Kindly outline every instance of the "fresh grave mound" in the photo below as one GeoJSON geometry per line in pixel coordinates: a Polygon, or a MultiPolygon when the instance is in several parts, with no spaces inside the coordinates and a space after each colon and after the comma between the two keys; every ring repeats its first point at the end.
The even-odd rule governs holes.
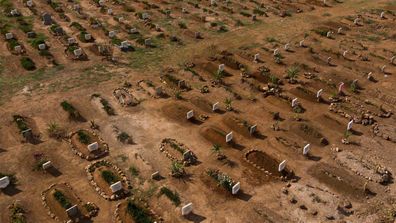
{"type": "Polygon", "coordinates": [[[18,115],[14,115],[13,118],[14,121],[17,127],[19,132],[26,141],[34,144],[39,142],[40,140],[40,133],[34,120],[30,118],[18,115]]]}
{"type": "Polygon", "coordinates": [[[115,218],[119,221],[117,222],[128,223],[148,223],[161,222],[163,221],[159,221],[159,219],[151,209],[144,207],[144,205],[138,203],[134,200],[127,200],[117,205],[116,214],[115,212],[116,217],[115,218]]]}
{"type": "Polygon", "coordinates": [[[251,150],[245,154],[245,157],[248,162],[252,164],[257,168],[261,170],[266,172],[269,175],[273,176],[278,177],[282,176],[282,173],[278,171],[279,163],[281,162],[279,162],[267,154],[261,151],[255,150],[251,150]]]}
{"type": "Polygon", "coordinates": [[[297,123],[292,123],[290,128],[291,132],[292,132],[305,140],[306,142],[315,144],[316,145],[320,145],[324,146],[329,144],[326,138],[315,128],[309,124],[307,123],[303,123],[299,122],[297,123]]]}
{"type": "Polygon", "coordinates": [[[246,137],[249,137],[253,135],[251,134],[250,133],[250,128],[254,125],[247,121],[237,117],[233,115],[228,115],[228,114],[223,117],[223,123],[228,127],[234,131],[246,137]]]}
{"type": "Polygon", "coordinates": [[[280,111],[287,111],[291,110],[291,104],[288,103],[285,99],[279,98],[275,96],[269,96],[264,99],[269,103],[274,106],[280,111]]]}
{"type": "Polygon", "coordinates": [[[216,127],[211,126],[209,127],[204,127],[200,132],[200,133],[203,137],[214,145],[220,145],[224,147],[228,147],[228,145],[226,142],[226,135],[227,133],[220,129],[216,127]]]}
{"type": "Polygon", "coordinates": [[[103,165],[97,167],[93,170],[91,174],[96,185],[98,187],[101,189],[101,194],[102,196],[102,192],[107,196],[105,197],[114,200],[119,198],[124,197],[129,194],[125,174],[123,178],[114,168],[110,166],[103,165]],[[114,191],[109,187],[119,182],[121,182],[122,187],[118,191],[114,191]]]}
{"type": "Polygon", "coordinates": [[[298,98],[300,98],[304,99],[308,101],[315,102],[317,101],[316,97],[316,93],[315,93],[308,89],[300,86],[297,86],[297,87],[290,90],[290,92],[298,98]]]}
{"type": "Polygon", "coordinates": [[[271,79],[269,74],[267,74],[260,72],[252,72],[250,75],[255,79],[260,82],[264,84],[266,84],[272,81],[271,80],[271,79]]]}
{"type": "Polygon", "coordinates": [[[101,95],[97,94],[93,94],[91,97],[92,102],[101,109],[102,109],[108,114],[106,115],[112,116],[116,115],[116,113],[114,109],[109,102],[109,101],[102,97],[101,95]]]}
{"type": "Polygon", "coordinates": [[[214,169],[206,169],[200,176],[200,178],[209,190],[213,191],[223,196],[231,196],[232,194],[232,188],[236,183],[232,178],[225,173],[218,171],[220,170],[214,169]]]}
{"type": "Polygon", "coordinates": [[[160,147],[160,151],[166,154],[166,155],[170,160],[179,162],[184,164],[184,166],[187,166],[196,164],[198,160],[197,159],[196,155],[186,146],[184,144],[180,143],[174,139],[166,138],[162,140],[160,147]]]}
{"type": "Polygon", "coordinates": [[[71,135],[70,140],[72,147],[77,153],[79,156],[84,158],[88,160],[96,159],[104,156],[108,154],[108,148],[107,144],[103,142],[98,135],[87,130],[78,130],[71,135]],[[92,143],[97,143],[97,148],[94,150],[89,151],[88,146],[94,144],[92,143]]]}
{"type": "MultiPolygon", "coordinates": [[[[165,105],[162,107],[162,111],[165,116],[170,119],[176,121],[180,123],[188,123],[189,121],[187,118],[187,112],[191,111],[193,109],[183,104],[174,102],[165,105]]],[[[194,111],[194,116],[192,119],[196,120],[199,115],[194,109],[194,111]]]]}
{"type": "Polygon", "coordinates": [[[324,184],[333,190],[341,194],[350,198],[359,200],[364,198],[369,195],[374,194],[369,189],[368,185],[362,179],[355,175],[351,174],[344,169],[343,169],[329,165],[329,164],[320,163],[310,167],[308,173],[315,178],[320,182],[324,184]]]}
{"type": "Polygon", "coordinates": [[[210,113],[212,112],[212,105],[209,101],[204,98],[198,97],[193,97],[194,98],[190,99],[190,102],[200,109],[205,112],[210,113]]]}
{"type": "Polygon", "coordinates": [[[42,193],[45,200],[44,201],[45,206],[48,208],[50,213],[55,215],[55,219],[65,222],[71,219],[73,220],[80,219],[89,219],[97,214],[98,210],[95,204],[89,202],[87,203],[83,203],[80,198],[76,195],[70,186],[66,184],[54,184],[48,189],[42,193]],[[75,205],[77,205],[76,208],[74,207],[75,205]]]}

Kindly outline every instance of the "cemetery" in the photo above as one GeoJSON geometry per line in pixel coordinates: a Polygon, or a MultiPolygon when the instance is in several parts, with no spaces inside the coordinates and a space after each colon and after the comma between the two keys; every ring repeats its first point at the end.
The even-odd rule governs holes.
{"type": "Polygon", "coordinates": [[[0,223],[33,222],[120,222],[126,223],[151,222],[373,222],[394,223],[396,219],[394,172],[396,168],[396,120],[394,115],[396,107],[396,5],[390,0],[363,1],[359,0],[259,0],[240,1],[224,0],[64,0],[0,0],[0,166],[0,223]]]}

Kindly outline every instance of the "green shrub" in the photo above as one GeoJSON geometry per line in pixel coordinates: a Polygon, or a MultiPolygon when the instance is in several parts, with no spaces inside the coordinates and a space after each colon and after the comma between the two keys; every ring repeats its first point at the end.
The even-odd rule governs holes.
{"type": "Polygon", "coordinates": [[[101,175],[104,180],[110,185],[115,183],[119,181],[119,177],[112,172],[112,171],[105,170],[101,172],[101,175]]]}
{"type": "Polygon", "coordinates": [[[22,67],[26,70],[31,71],[36,69],[36,67],[34,61],[33,62],[30,58],[26,57],[22,57],[20,60],[22,67]]]}
{"type": "Polygon", "coordinates": [[[87,145],[89,144],[91,140],[89,134],[87,134],[84,130],[80,130],[76,133],[78,134],[78,138],[80,142],[87,145]]]}
{"type": "Polygon", "coordinates": [[[148,212],[148,211],[134,203],[133,201],[129,200],[127,206],[127,213],[133,218],[135,222],[144,223],[153,223],[154,221],[148,212]]]}
{"type": "Polygon", "coordinates": [[[164,194],[164,195],[170,199],[175,206],[179,206],[181,203],[179,195],[176,191],[172,191],[168,188],[167,187],[163,187],[160,189],[159,196],[160,196],[164,194]]]}
{"type": "Polygon", "coordinates": [[[65,195],[60,191],[59,190],[55,190],[55,192],[53,194],[54,198],[58,201],[63,208],[66,209],[70,208],[72,205],[65,195]]]}

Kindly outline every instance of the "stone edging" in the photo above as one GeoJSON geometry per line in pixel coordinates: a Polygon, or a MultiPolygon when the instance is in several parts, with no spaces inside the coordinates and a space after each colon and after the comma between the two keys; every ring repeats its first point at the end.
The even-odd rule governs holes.
{"type": "Polygon", "coordinates": [[[94,178],[92,174],[95,170],[97,168],[103,166],[110,167],[114,169],[117,173],[117,174],[121,176],[122,180],[122,182],[126,184],[127,185],[127,189],[131,189],[132,188],[131,183],[128,179],[123,171],[118,167],[113,164],[109,161],[105,160],[100,160],[95,162],[94,162],[87,166],[86,168],[86,172],[88,176],[87,178],[92,186],[93,186],[96,192],[105,199],[108,200],[113,201],[122,199],[128,196],[129,195],[129,191],[125,191],[121,194],[120,195],[116,194],[110,196],[105,193],[97,184],[94,180],[94,178]]]}
{"type": "Polygon", "coordinates": [[[97,134],[96,133],[85,129],[80,129],[89,132],[93,135],[97,137],[98,137],[100,144],[103,145],[104,148],[100,148],[105,150],[100,154],[99,155],[95,155],[95,157],[86,156],[77,149],[73,144],[71,140],[74,134],[75,135],[77,132],[78,131],[72,132],[74,133],[69,134],[67,141],[68,141],[74,154],[78,155],[80,158],[85,159],[89,161],[91,160],[100,158],[105,156],[108,155],[109,151],[109,147],[107,143],[105,143],[103,139],[97,134]]]}

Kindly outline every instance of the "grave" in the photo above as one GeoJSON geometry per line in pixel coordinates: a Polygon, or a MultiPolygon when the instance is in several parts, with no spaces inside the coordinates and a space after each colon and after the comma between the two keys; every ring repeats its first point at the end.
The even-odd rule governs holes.
{"type": "Polygon", "coordinates": [[[85,34],[84,35],[84,39],[87,41],[91,40],[92,37],[91,34],[87,34],[89,33],[85,34]]]}
{"type": "Polygon", "coordinates": [[[149,19],[149,14],[145,12],[146,13],[142,13],[142,19],[144,20],[149,19]]]}
{"type": "Polygon", "coordinates": [[[273,55],[276,56],[279,54],[279,49],[276,49],[273,51],[273,55]]]}
{"type": "Polygon", "coordinates": [[[393,64],[394,64],[395,60],[396,60],[396,56],[392,56],[390,59],[390,63],[393,64]]]}
{"type": "Polygon", "coordinates": [[[52,168],[52,162],[50,161],[45,162],[43,165],[42,163],[42,168],[45,170],[50,168],[51,166],[52,168]]]}
{"type": "Polygon", "coordinates": [[[232,188],[232,194],[235,195],[239,192],[240,188],[240,182],[237,182],[232,188]]]}
{"type": "Polygon", "coordinates": [[[301,47],[305,47],[304,42],[304,40],[301,40],[299,43],[300,48],[301,47]]]}
{"type": "Polygon", "coordinates": [[[94,143],[88,145],[87,148],[89,152],[90,152],[98,150],[99,146],[98,142],[94,142],[94,143]]]}
{"type": "Polygon", "coordinates": [[[213,104],[212,107],[212,111],[214,112],[218,110],[219,108],[219,102],[217,102],[213,104]]]}
{"type": "Polygon", "coordinates": [[[6,33],[5,36],[6,40],[9,40],[14,38],[14,37],[13,33],[6,33]]]}
{"type": "Polygon", "coordinates": [[[155,179],[156,180],[160,178],[160,174],[159,171],[157,171],[152,174],[151,175],[151,179],[155,179]]]}
{"type": "Polygon", "coordinates": [[[281,172],[285,169],[286,165],[286,160],[284,160],[279,164],[278,169],[278,171],[281,172]]]}
{"type": "Polygon", "coordinates": [[[304,146],[303,150],[303,154],[304,156],[307,155],[310,149],[310,144],[308,144],[304,146]]]}
{"type": "Polygon", "coordinates": [[[188,120],[194,117],[194,113],[193,110],[191,110],[187,112],[187,120],[188,120]]]}
{"type": "Polygon", "coordinates": [[[202,34],[199,32],[195,32],[194,36],[195,36],[196,39],[202,39],[202,34]]]}
{"type": "Polygon", "coordinates": [[[144,44],[147,46],[151,46],[152,44],[152,42],[150,38],[144,40],[144,44]]]}
{"type": "Polygon", "coordinates": [[[27,37],[30,38],[35,38],[37,36],[35,32],[31,31],[27,33],[27,37]]]}
{"type": "Polygon", "coordinates": [[[12,9],[10,13],[12,16],[20,16],[20,14],[17,9],[12,9]]]}
{"type": "Polygon", "coordinates": [[[67,209],[66,210],[67,215],[71,217],[76,216],[78,213],[78,207],[77,205],[73,205],[73,206],[67,209]]]}
{"type": "Polygon", "coordinates": [[[328,31],[326,35],[327,38],[331,38],[332,36],[331,37],[332,33],[331,31],[328,31]]]}
{"type": "Polygon", "coordinates": [[[51,15],[47,13],[44,13],[42,17],[43,23],[43,24],[47,26],[52,25],[53,22],[52,19],[51,15]]]}
{"type": "Polygon", "coordinates": [[[68,38],[68,44],[71,45],[76,43],[76,39],[71,37],[72,38],[68,38]]]}
{"type": "Polygon", "coordinates": [[[291,50],[290,49],[290,44],[288,42],[286,45],[285,43],[284,49],[287,51],[291,50]]]}
{"type": "Polygon", "coordinates": [[[107,14],[112,15],[113,13],[113,11],[110,7],[107,11],[107,14]]]}
{"type": "Polygon", "coordinates": [[[110,188],[113,193],[117,193],[118,191],[122,190],[122,183],[123,182],[119,181],[115,183],[111,185],[110,184],[110,188]]]}
{"type": "Polygon", "coordinates": [[[231,132],[227,134],[226,137],[226,143],[228,143],[232,141],[233,137],[233,132],[231,132]]]}
{"type": "Polygon", "coordinates": [[[250,135],[252,135],[256,132],[257,128],[257,124],[256,124],[254,125],[253,125],[249,127],[249,131],[250,135]]]}
{"type": "Polygon", "coordinates": [[[193,205],[192,203],[188,203],[188,204],[182,207],[181,211],[183,216],[190,214],[193,210],[193,205]]]}
{"type": "Polygon", "coordinates": [[[224,71],[225,65],[224,64],[220,64],[218,67],[218,72],[220,73],[224,71]]]}
{"type": "Polygon", "coordinates": [[[385,11],[381,12],[380,17],[381,19],[385,19],[385,12],[383,12],[385,11]]]}
{"type": "Polygon", "coordinates": [[[5,177],[0,178],[0,189],[4,189],[5,188],[10,184],[10,180],[8,176],[3,176],[5,177]]]}
{"type": "Polygon", "coordinates": [[[22,47],[19,45],[18,45],[14,47],[14,51],[18,52],[16,53],[21,53],[22,51],[22,47]]]}
{"type": "Polygon", "coordinates": [[[105,0],[99,0],[98,2],[99,6],[104,6],[105,2],[105,0]]]}
{"type": "Polygon", "coordinates": [[[386,65],[383,65],[381,68],[381,72],[384,73],[385,73],[386,65]]]}
{"type": "Polygon", "coordinates": [[[348,121],[347,128],[348,131],[352,129],[353,124],[353,120],[352,119],[349,123],[348,121]]]}
{"type": "Polygon", "coordinates": [[[132,34],[138,34],[139,33],[137,29],[135,28],[131,28],[130,30],[129,28],[129,33],[132,34]]]}
{"type": "Polygon", "coordinates": [[[130,43],[129,45],[128,41],[124,41],[122,42],[121,43],[121,48],[124,49],[128,49],[130,47],[130,43]]]}
{"type": "Polygon", "coordinates": [[[343,57],[346,58],[346,54],[349,52],[347,50],[343,52],[343,57]]]}

